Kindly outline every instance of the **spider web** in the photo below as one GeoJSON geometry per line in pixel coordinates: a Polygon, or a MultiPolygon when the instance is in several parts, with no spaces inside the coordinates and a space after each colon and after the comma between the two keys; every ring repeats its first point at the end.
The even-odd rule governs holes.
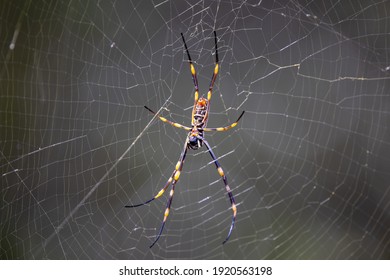
{"type": "Polygon", "coordinates": [[[0,254],[2,259],[358,259],[389,259],[390,197],[389,183],[390,125],[389,71],[390,67],[390,3],[386,1],[283,1],[167,1],[119,1],[3,1],[1,5],[0,130],[1,215],[0,254]],[[238,206],[237,222],[229,242],[222,246],[230,225],[232,210],[222,182],[206,149],[189,152],[176,190],[170,215],[161,238],[152,249],[148,248],[155,238],[161,223],[168,194],[146,206],[128,209],[124,205],[141,203],[155,195],[172,173],[185,141],[186,132],[158,121],[143,106],[157,110],[164,116],[185,125],[190,124],[194,90],[186,57],[180,35],[183,31],[197,70],[201,93],[206,93],[214,66],[213,30],[218,36],[220,72],[215,85],[208,126],[215,127],[231,124],[244,109],[246,114],[233,130],[205,134],[226,173],[238,206]]]}

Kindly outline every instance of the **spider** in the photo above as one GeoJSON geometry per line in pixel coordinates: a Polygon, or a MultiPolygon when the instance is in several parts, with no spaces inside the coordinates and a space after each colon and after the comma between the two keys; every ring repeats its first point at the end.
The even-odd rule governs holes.
{"type": "Polygon", "coordinates": [[[165,185],[155,196],[143,203],[132,205],[126,205],[127,208],[138,207],[149,203],[163,195],[167,189],[172,183],[172,188],[170,192],[161,226],[157,236],[154,241],[150,246],[151,249],[160,238],[162,233],[171,208],[176,183],[178,182],[183,166],[188,149],[197,150],[204,144],[211,156],[219,174],[222,179],[231,204],[231,208],[233,212],[232,220],[228,234],[222,244],[225,244],[229,239],[235,224],[237,209],[234,197],[227,181],[227,178],[211,147],[204,137],[204,132],[219,131],[225,131],[235,127],[243,115],[245,111],[243,111],[235,122],[228,126],[216,128],[207,128],[206,125],[208,120],[210,107],[210,101],[214,84],[219,70],[219,64],[216,32],[214,30],[215,52],[215,66],[209,87],[209,90],[206,97],[199,97],[198,81],[194,65],[191,59],[186,42],[182,32],[181,35],[188,58],[192,79],[195,87],[194,102],[192,113],[192,122],[191,127],[185,126],[171,121],[161,116],[146,106],[143,106],[162,121],[175,127],[183,129],[189,132],[185,141],[184,146],[178,161],[172,174],[169,178],[165,185]]]}

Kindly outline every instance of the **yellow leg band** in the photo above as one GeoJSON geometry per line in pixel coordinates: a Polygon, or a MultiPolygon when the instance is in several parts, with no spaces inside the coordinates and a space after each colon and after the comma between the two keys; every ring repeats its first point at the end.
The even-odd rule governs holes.
{"type": "Polygon", "coordinates": [[[217,169],[220,176],[223,177],[224,176],[224,172],[221,167],[218,167],[217,169]]]}
{"type": "Polygon", "coordinates": [[[237,208],[235,204],[232,205],[233,215],[236,216],[237,210],[237,208]]]}
{"type": "Polygon", "coordinates": [[[159,198],[165,191],[164,189],[161,189],[157,195],[156,194],[155,199],[159,198]]]}
{"type": "Polygon", "coordinates": [[[190,64],[192,76],[193,75],[197,74],[196,73],[195,69],[192,63],[190,64]]]}
{"type": "Polygon", "coordinates": [[[208,91],[207,98],[209,100],[210,100],[212,95],[211,91],[208,91]]]}
{"type": "Polygon", "coordinates": [[[164,221],[165,221],[169,214],[170,210],[168,208],[165,210],[164,217],[164,221]]]}
{"type": "Polygon", "coordinates": [[[175,182],[176,181],[179,179],[180,175],[180,171],[177,170],[175,173],[174,178],[175,182]]]}
{"type": "Polygon", "coordinates": [[[217,63],[214,70],[214,74],[218,74],[219,69],[219,65],[217,63]]]}

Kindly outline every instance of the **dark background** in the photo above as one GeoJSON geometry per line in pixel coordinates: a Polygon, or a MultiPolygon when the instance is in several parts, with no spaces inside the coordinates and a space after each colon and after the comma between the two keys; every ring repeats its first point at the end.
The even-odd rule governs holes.
{"type": "Polygon", "coordinates": [[[389,259],[390,197],[390,123],[389,71],[390,67],[390,3],[386,1],[168,1],[0,1],[0,185],[1,202],[0,258],[5,259],[354,259],[389,259]],[[220,67],[211,106],[210,127],[222,126],[234,121],[243,109],[247,112],[236,128],[224,133],[210,133],[206,135],[224,169],[238,204],[237,223],[229,243],[221,246],[230,225],[231,209],[223,185],[206,150],[190,151],[177,187],[170,216],[163,234],[156,246],[150,249],[163,217],[165,198],[136,209],[125,209],[123,205],[140,203],[150,198],[164,185],[176,163],[186,136],[185,132],[157,121],[142,106],[147,105],[167,117],[186,125],[190,124],[194,88],[180,35],[183,31],[197,69],[201,93],[206,93],[214,64],[213,30],[218,36],[220,67]]]}

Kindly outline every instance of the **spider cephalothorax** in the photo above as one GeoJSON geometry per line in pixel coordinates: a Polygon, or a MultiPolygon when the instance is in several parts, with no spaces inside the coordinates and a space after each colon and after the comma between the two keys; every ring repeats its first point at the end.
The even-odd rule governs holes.
{"type": "Polygon", "coordinates": [[[162,121],[170,124],[175,127],[189,131],[182,151],[178,161],[172,174],[163,188],[153,197],[144,203],[133,205],[129,205],[124,207],[136,207],[147,204],[163,195],[167,188],[172,184],[172,187],[165,211],[163,221],[159,233],[150,247],[154,246],[160,237],[164,228],[167,219],[169,214],[173,198],[175,186],[180,176],[188,149],[196,150],[200,148],[204,143],[207,148],[211,156],[219,174],[223,181],[230,201],[233,214],[231,225],[227,236],[223,242],[223,244],[227,242],[231,234],[235,224],[237,210],[233,194],[228,184],[226,176],[220,164],[210,146],[204,137],[204,132],[217,131],[225,131],[236,126],[238,122],[245,112],[243,111],[236,121],[229,126],[216,128],[206,128],[210,108],[209,104],[212,96],[212,92],[215,80],[219,70],[218,52],[216,32],[214,30],[215,46],[215,53],[216,57],[215,66],[211,80],[209,90],[206,97],[199,97],[199,90],[197,77],[195,68],[192,62],[183,34],[181,34],[190,65],[190,69],[195,88],[194,100],[194,104],[192,112],[192,126],[188,127],[171,121],[157,114],[152,110],[145,106],[145,108],[158,117],[162,121]]]}

